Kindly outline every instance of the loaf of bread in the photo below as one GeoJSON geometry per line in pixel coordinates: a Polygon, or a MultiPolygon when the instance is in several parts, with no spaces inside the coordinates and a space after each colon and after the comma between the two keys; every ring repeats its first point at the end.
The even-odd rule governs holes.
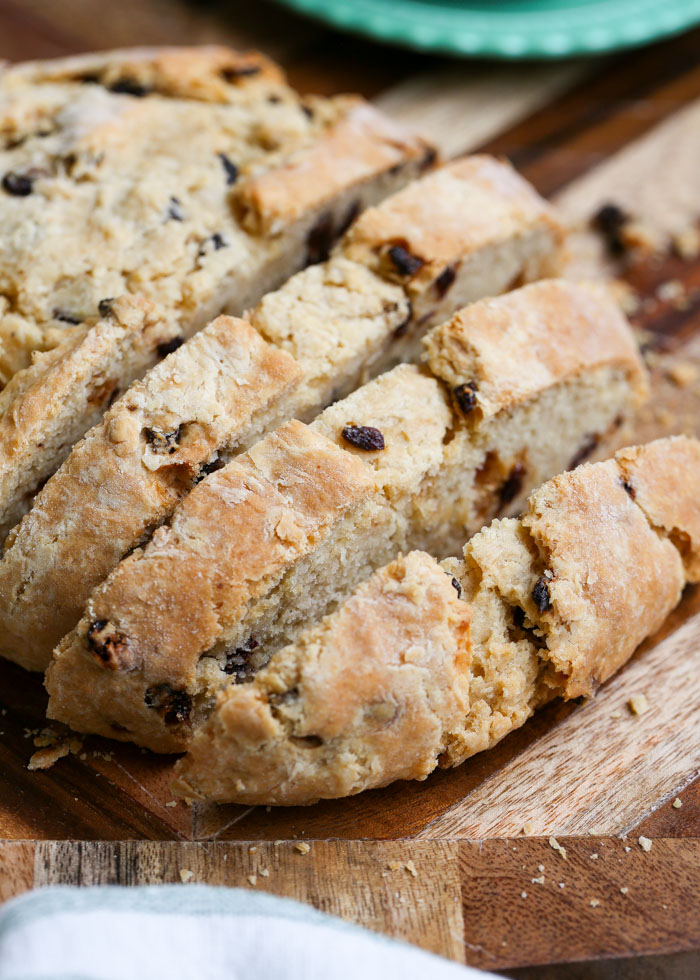
{"type": "Polygon", "coordinates": [[[632,655],[639,642],[658,628],[679,599],[685,581],[700,581],[700,443],[680,436],[621,451],[610,461],[583,465],[548,482],[529,497],[522,519],[497,520],[477,534],[464,549],[464,560],[449,559],[440,565],[425,553],[415,552],[379,570],[321,623],[302,632],[296,642],[277,652],[249,683],[229,686],[220,693],[214,710],[190,742],[188,755],[177,764],[176,793],[221,802],[294,805],[352,794],[400,779],[423,779],[437,766],[451,766],[496,743],[552,697],[588,696],[632,655]]]}
{"type": "Polygon", "coordinates": [[[316,621],[395,555],[420,545],[439,557],[455,554],[463,541],[494,516],[519,507],[528,489],[559,470],[617,425],[645,394],[645,375],[631,330],[604,289],[547,279],[500,297],[475,303],[426,336],[428,366],[400,365],[325,410],[311,425],[289,422],[198,484],[177,506],[169,523],[121,563],[91,595],[79,625],[61,641],[47,675],[50,715],[78,729],[138,742],[159,751],[181,751],[210,711],[221,688],[250,677],[277,649],[294,640],[306,623],[316,621]]]}
{"type": "Polygon", "coordinates": [[[356,97],[302,98],[286,85],[279,69],[262,56],[216,47],[128,50],[6,67],[0,75],[0,387],[30,362],[33,350],[49,350],[71,333],[97,321],[100,302],[129,293],[143,295],[174,317],[185,337],[223,311],[237,314],[309,261],[321,259],[358,211],[387,195],[434,162],[434,150],[356,97]]]}
{"type": "MultiPolygon", "coordinates": [[[[329,260],[300,272],[276,292],[265,297],[244,322],[221,318],[172,353],[113,407],[42,490],[25,520],[9,537],[0,566],[0,653],[32,669],[46,669],[54,645],[79,620],[89,593],[132,548],[144,542],[207,469],[222,465],[286,418],[313,419],[323,407],[413,351],[425,330],[465,300],[505,290],[514,280],[539,276],[555,258],[562,230],[548,205],[508,166],[486,157],[473,157],[436,171],[368,210],[351,227],[329,260]]],[[[13,448],[5,463],[14,480],[5,507],[13,515],[26,508],[31,487],[49,475],[40,463],[53,464],[55,456],[35,444],[65,446],[66,430],[75,424],[75,403],[82,398],[88,411],[91,383],[76,386],[69,371],[63,371],[72,392],[63,409],[53,406],[33,425],[20,396],[7,412],[13,448]]],[[[45,377],[30,390],[37,405],[60,384],[45,377]]],[[[118,330],[112,323],[94,328],[77,347],[70,363],[78,362],[94,331],[118,330]]],[[[149,337],[165,333],[164,324],[134,335],[142,352],[149,337]]],[[[91,372],[103,386],[105,367],[101,361],[91,372]]],[[[122,299],[113,307],[116,311],[137,300],[122,299]]],[[[3,466],[2,424],[0,420],[0,474],[3,466]]]]}

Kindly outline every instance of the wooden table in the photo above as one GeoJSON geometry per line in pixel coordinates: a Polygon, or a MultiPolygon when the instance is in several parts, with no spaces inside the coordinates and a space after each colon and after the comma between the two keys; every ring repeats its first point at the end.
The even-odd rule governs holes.
{"type": "MultiPolygon", "coordinates": [[[[27,773],[33,732],[42,727],[45,701],[40,682],[8,664],[0,665],[0,837],[0,900],[40,883],[179,881],[182,869],[194,871],[193,880],[250,886],[287,894],[466,962],[520,976],[559,977],[557,967],[526,969],[530,965],[638,954],[674,954],[596,968],[566,968],[564,976],[698,976],[700,937],[700,732],[700,591],[690,588],[665,628],[588,705],[554,703],[492,751],[454,771],[342,801],[293,810],[173,805],[169,784],[171,761],[96,739],[85,739],[84,750],[43,773],[27,773]],[[626,701],[635,693],[646,693],[651,710],[632,716],[626,701]],[[307,856],[294,849],[295,838],[313,842],[307,856]],[[638,845],[640,835],[654,840],[648,853],[638,845]],[[567,858],[548,841],[555,834],[567,858]]],[[[421,128],[450,156],[478,149],[505,155],[545,194],[557,200],[578,230],[574,233],[569,273],[623,275],[640,299],[633,316],[653,378],[653,397],[624,442],[680,431],[700,433],[700,259],[665,253],[621,267],[612,264],[587,222],[601,202],[621,202],[664,242],[700,216],[700,30],[640,51],[595,60],[537,65],[451,62],[337,35],[268,3],[210,3],[197,6],[163,0],[121,0],[117,5],[92,0],[0,0],[0,56],[14,60],[131,44],[217,42],[260,47],[284,64],[294,85],[305,91],[360,90],[397,118],[421,128]]]]}

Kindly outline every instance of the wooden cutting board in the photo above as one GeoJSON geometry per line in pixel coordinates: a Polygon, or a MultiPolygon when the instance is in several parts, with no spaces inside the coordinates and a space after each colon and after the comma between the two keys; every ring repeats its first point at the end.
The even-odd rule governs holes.
{"type": "MultiPolygon", "coordinates": [[[[35,735],[44,728],[45,695],[39,679],[0,661],[0,838],[0,900],[36,884],[180,880],[180,871],[193,871],[192,880],[237,884],[288,894],[441,953],[492,969],[594,957],[690,949],[700,945],[697,908],[700,875],[700,589],[690,588],[664,628],[588,704],[554,703],[491,751],[422,783],[406,784],[308,808],[212,807],[175,802],[169,787],[172,760],[97,738],[85,738],[82,749],[44,772],[27,772],[35,735]],[[628,709],[629,698],[644,693],[650,709],[637,717],[628,709]],[[566,859],[547,842],[553,834],[566,847],[566,859]],[[654,840],[650,852],[639,847],[640,835],[654,840]],[[312,841],[308,855],[294,845],[312,841]]],[[[566,274],[619,276],[633,287],[636,304],[632,317],[652,375],[652,398],[618,445],[683,431],[700,435],[700,256],[691,256],[687,236],[652,259],[611,261],[601,241],[588,227],[590,217],[602,203],[617,202],[666,244],[700,219],[700,31],[645,50],[597,61],[535,66],[449,63],[334,35],[266,5],[227,4],[227,21],[172,2],[128,0],[101,9],[97,25],[92,0],[55,5],[46,0],[0,1],[0,56],[17,59],[120,44],[214,40],[262,47],[285,64],[298,88],[320,91],[360,89],[397,118],[419,127],[451,156],[478,149],[505,155],[544,193],[557,201],[575,227],[566,274]]]]}

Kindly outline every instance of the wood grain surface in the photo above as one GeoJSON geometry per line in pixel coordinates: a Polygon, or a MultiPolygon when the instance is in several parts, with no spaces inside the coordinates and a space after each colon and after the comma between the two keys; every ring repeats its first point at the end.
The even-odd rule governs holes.
{"type": "Polygon", "coordinates": [[[684,951],[700,945],[700,918],[696,915],[700,876],[700,853],[694,841],[658,838],[647,853],[635,839],[560,837],[555,850],[547,838],[415,842],[316,841],[302,854],[290,840],[255,844],[139,842],[124,843],[8,842],[0,846],[0,880],[4,880],[4,898],[31,888],[59,883],[79,885],[181,883],[181,872],[193,872],[189,881],[246,888],[294,897],[325,911],[449,957],[486,969],[627,954],[632,949],[645,954],[684,951]]]}
{"type": "MultiPolygon", "coordinates": [[[[698,903],[700,843],[700,590],[689,588],[668,623],[589,704],[553,703],[495,748],[453,771],[436,773],[423,783],[400,784],[346,800],[293,809],[193,806],[174,801],[170,788],[172,760],[94,737],[46,772],[27,772],[35,734],[43,729],[46,698],[39,679],[0,662],[0,838],[0,901],[29,888],[52,883],[178,881],[183,867],[195,872],[194,880],[249,886],[247,876],[256,873],[256,887],[287,894],[444,954],[492,969],[637,954],[675,954],[673,977],[700,975],[700,964],[686,951],[700,946],[698,903]],[[626,702],[640,692],[650,701],[649,712],[633,717],[626,702]],[[567,862],[546,843],[549,835],[566,835],[567,862]],[[293,849],[297,839],[314,841],[307,856],[293,849]],[[640,834],[655,840],[648,854],[635,841],[640,834]],[[417,866],[416,878],[404,866],[409,859],[417,866]]],[[[128,0],[98,8],[94,0],[0,0],[0,57],[15,60],[132,44],[212,42],[260,47],[280,61],[302,91],[360,90],[396,118],[425,132],[450,156],[479,149],[509,157],[524,175],[562,208],[573,228],[567,275],[601,274],[626,281],[638,301],[631,315],[652,376],[652,398],[619,444],[676,432],[700,433],[700,258],[680,257],[673,236],[700,219],[700,29],[635,53],[559,64],[521,65],[449,62],[336,34],[267,2],[187,4],[170,0],[128,0]],[[588,223],[597,206],[612,200],[648,227],[664,248],[652,258],[627,255],[613,260],[588,223]]],[[[612,970],[605,976],[661,976],[652,958],[634,974],[612,970]]]]}

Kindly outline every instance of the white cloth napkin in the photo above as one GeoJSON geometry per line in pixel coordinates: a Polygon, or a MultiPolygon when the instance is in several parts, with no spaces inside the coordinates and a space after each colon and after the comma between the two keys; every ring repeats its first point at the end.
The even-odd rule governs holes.
{"type": "Polygon", "coordinates": [[[166,885],[128,888],[113,886],[84,888],[56,887],[29,892],[0,907],[0,980],[368,980],[475,980],[489,976],[363,929],[291,900],[246,890],[194,885],[166,885]]]}

